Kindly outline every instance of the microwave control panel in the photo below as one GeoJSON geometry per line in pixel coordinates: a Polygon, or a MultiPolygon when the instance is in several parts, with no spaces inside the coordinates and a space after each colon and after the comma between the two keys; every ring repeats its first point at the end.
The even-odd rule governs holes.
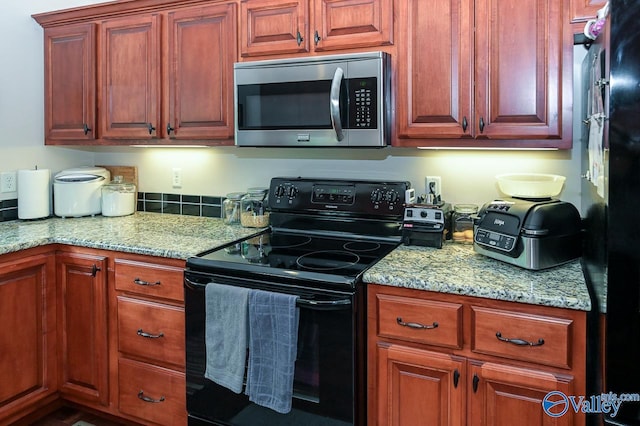
{"type": "Polygon", "coordinates": [[[356,129],[377,129],[377,92],[376,88],[377,80],[374,76],[373,78],[357,78],[348,80],[349,99],[353,102],[349,106],[349,128],[356,129]]]}

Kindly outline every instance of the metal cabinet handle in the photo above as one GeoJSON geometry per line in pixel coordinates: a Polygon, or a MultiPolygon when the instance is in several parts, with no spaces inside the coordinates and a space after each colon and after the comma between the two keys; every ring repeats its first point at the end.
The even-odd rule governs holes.
{"type": "Polygon", "coordinates": [[[436,322],[434,322],[430,325],[425,325],[420,323],[412,322],[403,322],[402,317],[397,317],[396,321],[398,325],[411,328],[418,329],[434,329],[438,327],[440,325],[436,322]]]}
{"type": "Polygon", "coordinates": [[[457,388],[458,386],[459,381],[460,377],[460,372],[457,370],[459,369],[455,369],[453,376],[453,380],[454,388],[457,388]]]}
{"type": "Polygon", "coordinates": [[[167,124],[166,130],[168,135],[170,135],[172,131],[176,130],[170,125],[172,124],[168,123],[167,124]]]}
{"type": "Polygon", "coordinates": [[[540,346],[544,344],[544,339],[540,338],[537,342],[531,342],[521,339],[513,339],[502,337],[501,333],[497,331],[496,336],[496,338],[501,341],[504,342],[509,343],[520,346],[540,346]]]}
{"type": "Polygon", "coordinates": [[[143,389],[142,391],[141,389],[137,395],[138,398],[145,402],[152,403],[159,403],[165,401],[165,397],[163,396],[162,396],[158,399],[154,399],[146,396],[145,397],[143,389]]]}
{"type": "Polygon", "coordinates": [[[483,117],[481,117],[479,121],[479,125],[480,133],[484,133],[483,132],[485,126],[485,123],[483,117]]]}
{"type": "Polygon", "coordinates": [[[135,284],[143,286],[156,286],[161,285],[161,281],[151,282],[145,281],[138,278],[136,278],[133,280],[134,284],[135,284]]]}
{"type": "Polygon", "coordinates": [[[151,124],[153,123],[149,123],[148,126],[148,130],[150,135],[157,129],[151,124]]]}
{"type": "Polygon", "coordinates": [[[298,47],[299,46],[300,46],[304,40],[304,39],[299,31],[297,31],[296,39],[298,47]]]}
{"type": "Polygon", "coordinates": [[[476,393],[478,389],[479,380],[480,380],[477,374],[474,374],[472,381],[472,384],[473,392],[476,393]]]}
{"type": "Polygon", "coordinates": [[[97,272],[101,271],[101,267],[100,269],[96,264],[94,264],[91,269],[91,275],[96,278],[97,272]]]}
{"type": "Polygon", "coordinates": [[[140,337],[155,339],[159,338],[164,337],[164,333],[162,332],[161,332],[158,334],[151,334],[143,331],[143,329],[138,329],[137,331],[137,335],[142,336],[140,337]]]}
{"type": "Polygon", "coordinates": [[[468,127],[468,121],[466,116],[464,116],[462,122],[463,133],[464,132],[466,132],[468,127]]]}
{"type": "Polygon", "coordinates": [[[317,46],[320,40],[321,40],[321,36],[320,38],[318,31],[316,30],[314,34],[314,42],[316,46],[317,46]]]}
{"type": "Polygon", "coordinates": [[[93,130],[92,129],[88,127],[89,126],[85,123],[84,122],[83,127],[84,135],[85,135],[89,134],[87,133],[93,130]]]}

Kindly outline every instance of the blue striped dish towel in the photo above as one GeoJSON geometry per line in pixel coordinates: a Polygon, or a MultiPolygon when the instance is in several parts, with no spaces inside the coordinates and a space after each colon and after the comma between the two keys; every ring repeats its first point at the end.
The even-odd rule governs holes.
{"type": "Polygon", "coordinates": [[[296,306],[297,296],[258,290],[250,290],[248,303],[249,317],[249,353],[246,388],[245,393],[249,396],[249,400],[259,405],[272,409],[277,412],[285,414],[291,410],[296,356],[299,319],[299,310],[296,306]]]}
{"type": "Polygon", "coordinates": [[[242,390],[246,361],[248,316],[247,314],[249,289],[233,286],[209,283],[205,288],[205,337],[206,359],[205,377],[239,394],[242,390]]]}

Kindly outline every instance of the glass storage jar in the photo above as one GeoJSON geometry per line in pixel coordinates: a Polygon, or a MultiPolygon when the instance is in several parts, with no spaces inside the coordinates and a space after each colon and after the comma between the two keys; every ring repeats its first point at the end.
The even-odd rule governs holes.
{"type": "Polygon", "coordinates": [[[245,193],[246,192],[235,192],[227,194],[223,204],[223,218],[225,223],[231,225],[236,224],[240,224],[241,200],[245,193]]]}
{"type": "Polygon", "coordinates": [[[136,196],[136,184],[124,182],[123,176],[115,176],[112,181],[102,186],[101,191],[101,212],[103,216],[124,216],[133,214],[135,212],[136,196]]]}
{"type": "Polygon", "coordinates": [[[451,224],[452,230],[452,239],[454,243],[473,244],[473,230],[474,218],[478,211],[478,206],[473,204],[459,204],[454,206],[451,224]]]}
{"type": "Polygon", "coordinates": [[[267,227],[269,224],[269,213],[267,210],[267,198],[268,188],[249,188],[241,200],[241,206],[240,221],[242,226],[247,227],[267,227]]]}

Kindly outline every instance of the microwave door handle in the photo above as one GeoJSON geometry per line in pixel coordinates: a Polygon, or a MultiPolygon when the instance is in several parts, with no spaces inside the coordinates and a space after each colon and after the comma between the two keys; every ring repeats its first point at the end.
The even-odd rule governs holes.
{"type": "Polygon", "coordinates": [[[344,73],[342,68],[338,67],[336,70],[332,81],[330,95],[330,112],[332,124],[334,130],[338,141],[342,141],[344,138],[340,114],[340,88],[344,73]]]}

